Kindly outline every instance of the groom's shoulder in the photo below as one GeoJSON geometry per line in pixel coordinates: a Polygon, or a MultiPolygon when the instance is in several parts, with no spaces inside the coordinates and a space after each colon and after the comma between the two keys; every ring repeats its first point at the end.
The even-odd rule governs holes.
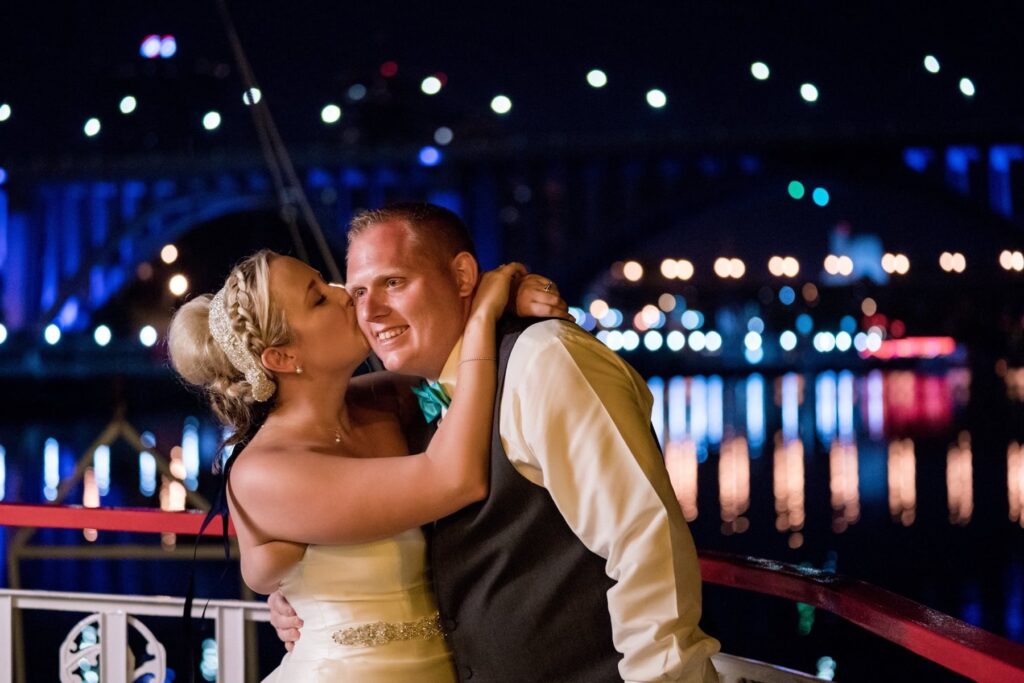
{"type": "Polygon", "coordinates": [[[530,357],[561,347],[573,354],[580,353],[616,356],[613,352],[591,334],[574,323],[559,319],[549,319],[532,324],[521,333],[513,348],[513,354],[519,355],[526,354],[530,357]]]}

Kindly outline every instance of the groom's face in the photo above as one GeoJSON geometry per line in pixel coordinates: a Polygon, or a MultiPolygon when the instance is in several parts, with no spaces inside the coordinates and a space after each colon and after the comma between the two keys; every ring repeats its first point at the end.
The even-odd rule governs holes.
{"type": "Polygon", "coordinates": [[[439,375],[450,352],[461,335],[465,322],[468,298],[462,294],[456,276],[440,256],[418,243],[417,237],[404,222],[389,222],[371,226],[352,240],[348,251],[346,288],[355,301],[361,329],[388,370],[435,379],[439,375]]]}

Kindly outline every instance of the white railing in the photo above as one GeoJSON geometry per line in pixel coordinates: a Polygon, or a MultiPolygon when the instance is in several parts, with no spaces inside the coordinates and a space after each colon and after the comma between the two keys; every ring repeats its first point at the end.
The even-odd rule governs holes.
{"type": "MultiPolygon", "coordinates": [[[[61,683],[83,680],[74,672],[83,659],[101,671],[101,683],[130,683],[143,674],[152,673],[154,683],[163,683],[166,675],[166,654],[163,646],[137,617],[182,617],[184,604],[183,598],[156,596],[134,596],[0,589],[0,683],[14,683],[14,641],[12,637],[20,611],[37,610],[87,614],[68,634],[59,650],[61,683]],[[146,653],[153,656],[136,668],[128,642],[129,629],[134,629],[146,642],[146,653]],[[79,643],[79,637],[83,629],[95,628],[98,637],[95,642],[79,643]]],[[[203,616],[214,621],[217,661],[216,680],[225,683],[243,683],[246,678],[246,622],[265,622],[270,619],[266,603],[231,600],[197,600],[192,611],[195,620],[203,616]]]]}
{"type": "MultiPolygon", "coordinates": [[[[166,654],[163,646],[137,617],[182,617],[184,602],[182,598],[158,596],[135,596],[0,589],[0,683],[14,683],[14,643],[12,637],[17,611],[33,610],[78,613],[87,615],[74,626],[64,639],[58,653],[61,683],[77,683],[83,679],[77,671],[83,659],[101,672],[99,683],[130,683],[146,674],[152,674],[154,683],[164,683],[166,675],[166,654]],[[146,641],[146,651],[151,657],[136,667],[128,641],[131,628],[146,641]],[[83,645],[78,642],[82,631],[89,627],[95,628],[98,635],[96,641],[83,645]]],[[[217,659],[216,681],[227,683],[241,683],[246,680],[246,622],[269,622],[269,612],[266,603],[231,600],[198,600],[193,608],[193,617],[211,619],[214,623],[217,659]]],[[[722,683],[808,683],[822,680],[812,676],[773,665],[720,653],[713,658],[722,683]]]]}

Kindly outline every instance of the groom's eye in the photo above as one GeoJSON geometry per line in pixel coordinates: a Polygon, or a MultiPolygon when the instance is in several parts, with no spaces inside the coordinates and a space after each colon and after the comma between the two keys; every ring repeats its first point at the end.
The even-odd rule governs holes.
{"type": "Polygon", "coordinates": [[[396,278],[391,278],[386,281],[387,286],[390,287],[398,286],[400,283],[400,279],[396,278]]]}

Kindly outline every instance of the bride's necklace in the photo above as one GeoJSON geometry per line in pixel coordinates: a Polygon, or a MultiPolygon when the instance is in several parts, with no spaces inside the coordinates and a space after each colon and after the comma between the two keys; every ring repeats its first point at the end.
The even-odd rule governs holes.
{"type": "MultiPolygon", "coordinates": [[[[315,432],[320,433],[324,433],[325,431],[330,434],[330,438],[335,445],[342,443],[343,431],[340,425],[332,427],[326,427],[326,425],[315,425],[315,432]]],[[[306,430],[307,435],[310,430],[306,430]]]]}

